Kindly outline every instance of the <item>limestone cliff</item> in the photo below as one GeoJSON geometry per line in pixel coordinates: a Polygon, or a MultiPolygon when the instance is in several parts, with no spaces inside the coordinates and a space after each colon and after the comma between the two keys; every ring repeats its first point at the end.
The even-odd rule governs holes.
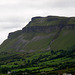
{"type": "Polygon", "coordinates": [[[73,17],[64,17],[52,16],[48,16],[46,17],[33,17],[29,23],[21,30],[15,32],[9,33],[8,39],[0,46],[1,50],[2,52],[2,50],[9,51],[25,52],[35,52],[40,50],[41,51],[49,50],[54,49],[54,50],[59,49],[66,49],[71,46],[75,44],[74,42],[75,26],[75,18],[73,17]],[[64,44],[63,42],[64,40],[64,44]]]}
{"type": "Polygon", "coordinates": [[[27,26],[22,29],[22,30],[15,32],[9,34],[8,38],[12,37],[12,35],[15,35],[17,33],[18,36],[20,33],[28,32],[26,33],[31,32],[46,32],[47,33],[52,32],[56,30],[67,29],[67,30],[70,29],[75,29],[75,19],[71,17],[61,17],[53,16],[50,16],[46,17],[33,17],[29,23],[28,22],[27,26]],[[71,24],[71,19],[73,19],[73,21],[71,24]]]}

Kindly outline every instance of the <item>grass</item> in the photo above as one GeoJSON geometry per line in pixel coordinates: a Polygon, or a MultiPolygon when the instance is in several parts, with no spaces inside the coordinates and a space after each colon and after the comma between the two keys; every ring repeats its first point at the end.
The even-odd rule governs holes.
{"type": "Polygon", "coordinates": [[[36,51],[37,50],[41,50],[42,48],[42,50],[48,47],[49,44],[53,36],[49,37],[51,38],[47,38],[43,39],[33,42],[28,43],[24,48],[24,50],[31,50],[29,49],[36,51]]]}
{"type": "Polygon", "coordinates": [[[49,67],[47,68],[42,69],[39,71],[50,71],[55,70],[53,68],[49,67]]]}
{"type": "Polygon", "coordinates": [[[49,21],[43,21],[41,24],[39,20],[39,23],[38,21],[34,22],[31,23],[31,26],[50,26],[58,24],[57,25],[59,24],[59,21],[55,20],[57,21],[53,21],[47,22],[49,21]]]}
{"type": "Polygon", "coordinates": [[[14,71],[18,72],[16,71],[20,71],[31,70],[39,69],[41,67],[31,67],[27,68],[17,69],[10,70],[13,72],[14,71]]]}
{"type": "Polygon", "coordinates": [[[68,23],[69,24],[75,24],[75,18],[74,17],[70,18],[70,19],[68,23]]]}
{"type": "Polygon", "coordinates": [[[62,49],[65,50],[70,47],[74,45],[75,43],[75,30],[63,30],[60,34],[58,38],[51,44],[51,48],[54,50],[58,50],[62,49]]]}
{"type": "Polygon", "coordinates": [[[50,65],[57,65],[61,63],[70,62],[75,62],[75,59],[71,58],[60,58],[56,59],[44,62],[39,63],[39,65],[45,65],[43,64],[50,65]]]}
{"type": "MultiPolygon", "coordinates": [[[[50,26],[59,25],[61,21],[61,24],[63,24],[63,22],[67,22],[68,18],[66,17],[60,17],[54,16],[50,17],[52,16],[43,18],[33,19],[35,20],[31,21],[30,26],[50,26]]],[[[72,19],[71,22],[72,24],[72,19]]]]}
{"type": "MultiPolygon", "coordinates": [[[[60,65],[60,64],[65,64],[66,62],[70,62],[71,63],[71,62],[75,62],[75,59],[74,58],[66,57],[65,56],[61,58],[53,59],[47,61],[39,62],[38,61],[35,61],[39,63],[33,65],[35,65],[35,67],[31,67],[30,65],[28,68],[24,68],[24,67],[23,68],[18,68],[18,66],[20,65],[20,63],[22,63],[24,61],[20,60],[20,61],[15,61],[15,63],[19,63],[18,65],[14,65],[14,62],[13,63],[8,63],[9,64],[3,65],[1,67],[8,67],[8,68],[12,68],[13,67],[14,69],[11,70],[12,72],[15,71],[18,72],[19,71],[31,70],[32,71],[33,70],[35,72],[35,71],[39,71],[40,70],[40,73],[41,71],[52,71],[55,70],[56,67],[49,67],[53,65],[60,65]],[[12,64],[12,65],[11,65],[12,64]],[[16,67],[16,68],[15,68],[16,67]]],[[[30,60],[31,62],[32,60],[37,59],[42,55],[42,56],[44,56],[44,58],[41,58],[42,61],[44,58],[46,58],[45,56],[47,56],[47,58],[52,58],[52,57],[55,57],[58,56],[60,54],[60,52],[57,53],[58,53],[53,55],[51,53],[50,51],[45,51],[45,52],[38,52],[38,53],[30,54],[30,57],[28,57],[25,60],[30,60]],[[48,57],[49,55],[50,57],[48,57]],[[48,56],[47,55],[48,55],[48,56]]],[[[39,60],[40,61],[40,60],[39,60]]]]}
{"type": "Polygon", "coordinates": [[[12,43],[14,43],[19,39],[16,38],[14,39],[10,39],[5,41],[2,45],[0,52],[2,51],[2,52],[6,50],[6,52],[12,52],[10,51],[14,49],[10,47],[14,44],[12,43]]]}
{"type": "Polygon", "coordinates": [[[12,65],[6,64],[8,65],[1,65],[2,68],[7,67],[7,68],[18,67],[18,65],[12,65]]]}

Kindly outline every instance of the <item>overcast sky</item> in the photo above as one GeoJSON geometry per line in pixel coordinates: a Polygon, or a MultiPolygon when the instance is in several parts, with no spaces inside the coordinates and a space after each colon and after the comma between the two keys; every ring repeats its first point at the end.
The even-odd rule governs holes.
{"type": "Polygon", "coordinates": [[[7,38],[8,34],[8,33],[21,29],[25,26],[26,26],[26,24],[30,21],[32,17],[39,16],[45,16],[52,15],[63,16],[67,16],[69,17],[74,16],[75,18],[75,0],[0,0],[0,44],[7,38]]]}

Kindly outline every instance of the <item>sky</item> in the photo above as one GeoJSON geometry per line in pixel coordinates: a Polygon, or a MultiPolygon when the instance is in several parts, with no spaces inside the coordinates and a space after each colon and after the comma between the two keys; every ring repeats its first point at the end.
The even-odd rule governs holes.
{"type": "Polygon", "coordinates": [[[0,44],[6,39],[7,39],[9,33],[12,32],[17,31],[15,30],[20,30],[27,25],[29,21],[30,21],[32,17],[38,16],[42,16],[43,17],[52,15],[57,16],[64,16],[71,17],[75,17],[75,0],[0,0],[0,44]]]}

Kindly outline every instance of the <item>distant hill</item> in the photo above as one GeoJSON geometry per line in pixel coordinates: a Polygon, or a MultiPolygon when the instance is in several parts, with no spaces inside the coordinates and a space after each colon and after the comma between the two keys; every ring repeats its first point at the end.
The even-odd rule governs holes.
{"type": "MultiPolygon", "coordinates": [[[[50,71],[49,68],[52,68],[52,70],[54,72],[53,70],[57,70],[57,69],[59,70],[61,68],[62,69],[68,68],[66,67],[71,68],[75,67],[74,62],[75,64],[75,58],[74,60],[75,54],[75,17],[66,17],[53,16],[49,16],[45,17],[33,17],[29,23],[21,30],[15,32],[9,33],[8,39],[5,40],[0,47],[0,63],[1,65],[5,65],[7,67],[10,65],[12,65],[11,70],[13,70],[12,67],[14,67],[14,70],[16,66],[14,65],[17,65],[19,69],[19,66],[24,65],[24,68],[31,67],[40,67],[38,68],[42,67],[41,72],[44,70],[45,72],[48,68],[48,71],[50,71]],[[65,68],[62,67],[62,66],[64,63],[67,64],[68,62],[68,66],[65,65],[65,68]],[[61,67],[57,68],[56,65],[61,67]],[[74,66],[71,66],[72,65],[74,66]]],[[[23,66],[22,67],[23,69],[23,66]]]]}

